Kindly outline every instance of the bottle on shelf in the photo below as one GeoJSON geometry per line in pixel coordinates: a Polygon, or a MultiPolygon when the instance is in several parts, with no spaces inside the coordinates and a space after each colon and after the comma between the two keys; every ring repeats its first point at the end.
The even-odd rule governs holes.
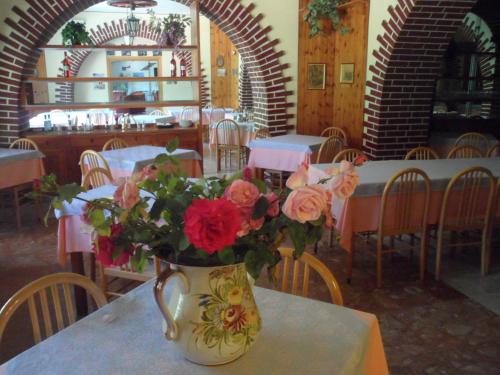
{"type": "Polygon", "coordinates": [[[174,53],[172,51],[172,58],[170,62],[170,65],[171,77],[176,77],[177,75],[177,63],[175,59],[174,53]]]}
{"type": "Polygon", "coordinates": [[[71,61],[67,54],[67,52],[64,52],[64,58],[62,62],[63,68],[63,76],[66,77],[70,77],[71,73],[71,61]]]}
{"type": "Polygon", "coordinates": [[[182,77],[186,77],[187,75],[187,66],[186,61],[183,56],[180,61],[180,76],[182,77]]]}

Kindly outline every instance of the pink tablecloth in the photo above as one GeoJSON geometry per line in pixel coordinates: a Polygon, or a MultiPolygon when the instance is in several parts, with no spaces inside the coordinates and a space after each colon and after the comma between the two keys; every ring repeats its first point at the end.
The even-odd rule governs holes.
{"type": "Polygon", "coordinates": [[[42,159],[31,159],[14,161],[0,165],[0,189],[8,188],[26,183],[32,182],[34,179],[39,178],[45,174],[45,171],[42,159]]]}

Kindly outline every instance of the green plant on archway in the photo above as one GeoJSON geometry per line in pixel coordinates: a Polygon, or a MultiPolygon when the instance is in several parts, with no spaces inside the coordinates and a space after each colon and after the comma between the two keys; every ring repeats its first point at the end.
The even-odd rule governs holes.
{"type": "Polygon", "coordinates": [[[307,6],[307,12],[304,16],[304,20],[310,25],[310,37],[315,37],[313,36],[324,34],[324,27],[323,20],[330,20],[334,30],[339,30],[343,34],[347,33],[350,30],[346,27],[341,25],[341,15],[338,8],[349,0],[311,0],[307,6]]]}

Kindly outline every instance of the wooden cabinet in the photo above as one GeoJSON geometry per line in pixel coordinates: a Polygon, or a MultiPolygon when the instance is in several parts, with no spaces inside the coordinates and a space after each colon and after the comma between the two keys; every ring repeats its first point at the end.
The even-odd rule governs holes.
{"type": "Polygon", "coordinates": [[[204,151],[198,146],[202,144],[199,138],[199,130],[196,128],[185,129],[176,128],[172,129],[155,129],[139,130],[117,131],[95,131],[87,133],[25,133],[26,137],[36,142],[40,149],[46,156],[44,161],[47,174],[53,173],[57,175],[59,183],[68,183],[73,182],[80,183],[81,177],[80,168],[78,164],[80,156],[82,152],[89,149],[97,151],[101,151],[104,144],[110,139],[114,137],[119,137],[126,141],[130,146],[143,145],[151,145],[163,147],[170,141],[177,137],[180,141],[180,148],[196,150],[202,155],[204,151]]]}

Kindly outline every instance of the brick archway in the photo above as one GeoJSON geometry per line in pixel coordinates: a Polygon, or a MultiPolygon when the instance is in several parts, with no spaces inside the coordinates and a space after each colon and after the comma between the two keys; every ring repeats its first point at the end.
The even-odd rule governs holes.
{"type": "Polygon", "coordinates": [[[364,148],[368,155],[375,159],[400,158],[410,149],[427,143],[431,108],[435,78],[438,76],[443,55],[465,16],[478,0],[450,0],[445,2],[433,0],[398,0],[397,5],[389,8],[390,18],[382,23],[385,32],[377,37],[379,48],[372,52],[376,62],[368,68],[374,76],[367,83],[368,92],[365,98],[365,129],[364,148]]]}
{"type": "MultiPolygon", "coordinates": [[[[33,74],[40,53],[35,48],[46,43],[68,20],[102,0],[66,0],[62,2],[55,2],[51,0],[27,0],[26,7],[13,6],[12,11],[15,16],[6,19],[5,24],[7,31],[0,36],[3,47],[0,53],[0,146],[5,146],[19,136],[21,131],[27,128],[29,117],[27,112],[21,108],[20,89],[23,76],[33,74]]],[[[253,16],[255,5],[251,4],[246,7],[241,4],[240,0],[200,0],[201,12],[225,32],[238,49],[252,79],[255,119],[257,125],[268,126],[274,134],[285,133],[289,127],[288,120],[294,115],[288,114],[288,109],[294,105],[288,100],[292,92],[286,90],[286,83],[292,79],[283,73],[289,66],[280,63],[280,58],[285,52],[277,50],[279,39],[272,40],[267,34],[272,30],[271,26],[264,27],[260,24],[264,16],[260,14],[253,16]]],[[[180,3],[189,4],[191,0],[174,0],[180,3]]]]}

